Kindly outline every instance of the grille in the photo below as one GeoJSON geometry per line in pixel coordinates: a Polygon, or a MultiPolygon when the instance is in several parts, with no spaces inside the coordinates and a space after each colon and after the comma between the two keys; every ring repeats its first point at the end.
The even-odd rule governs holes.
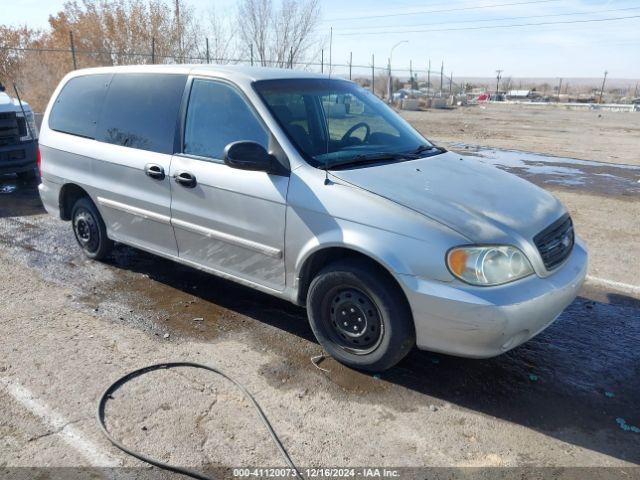
{"type": "Polygon", "coordinates": [[[20,134],[19,127],[15,113],[16,112],[4,112],[0,114],[0,146],[18,144],[20,134]]]}
{"type": "Polygon", "coordinates": [[[569,215],[566,214],[534,237],[534,242],[541,256],[547,270],[551,270],[563,262],[570,254],[574,245],[574,233],[572,221],[569,215]]]}

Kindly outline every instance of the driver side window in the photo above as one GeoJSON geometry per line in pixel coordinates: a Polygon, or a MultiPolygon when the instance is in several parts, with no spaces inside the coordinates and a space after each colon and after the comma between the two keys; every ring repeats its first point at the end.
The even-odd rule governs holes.
{"type": "Polygon", "coordinates": [[[350,140],[350,143],[361,143],[366,141],[368,136],[373,133],[384,133],[396,136],[400,133],[378,115],[373,115],[368,111],[363,102],[353,95],[349,94],[330,94],[321,97],[322,105],[325,113],[330,139],[333,141],[350,140]],[[346,134],[348,138],[344,138],[346,134]]]}
{"type": "Polygon", "coordinates": [[[194,79],[188,104],[183,153],[222,160],[225,146],[232,142],[246,140],[257,142],[268,150],[269,136],[249,105],[239,92],[233,86],[218,81],[202,79],[194,79]]]}

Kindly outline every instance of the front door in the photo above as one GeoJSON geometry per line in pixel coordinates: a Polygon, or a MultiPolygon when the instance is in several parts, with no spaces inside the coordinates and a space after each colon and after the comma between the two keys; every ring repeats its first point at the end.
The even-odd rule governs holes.
{"type": "Polygon", "coordinates": [[[246,98],[235,86],[223,81],[195,78],[192,83],[185,119],[182,152],[172,158],[170,173],[172,185],[171,216],[180,258],[232,278],[278,291],[284,290],[284,244],[286,199],[289,177],[230,168],[222,162],[224,146],[234,141],[247,140],[258,142],[268,149],[271,136],[246,98]]]}

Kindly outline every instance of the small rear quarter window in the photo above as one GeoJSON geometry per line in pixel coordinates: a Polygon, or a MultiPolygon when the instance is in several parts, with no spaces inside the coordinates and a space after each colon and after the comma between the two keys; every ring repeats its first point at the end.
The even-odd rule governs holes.
{"type": "Polygon", "coordinates": [[[49,127],[53,130],[89,138],[95,138],[96,126],[100,112],[112,74],[98,74],[75,77],[67,82],[56,99],[49,116],[49,127]]]}

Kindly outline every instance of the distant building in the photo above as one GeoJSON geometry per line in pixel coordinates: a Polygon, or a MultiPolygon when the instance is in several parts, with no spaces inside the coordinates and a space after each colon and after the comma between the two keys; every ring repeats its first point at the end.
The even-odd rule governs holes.
{"type": "Polygon", "coordinates": [[[507,99],[512,100],[532,100],[538,98],[539,94],[534,90],[509,90],[506,94],[507,99]]]}

